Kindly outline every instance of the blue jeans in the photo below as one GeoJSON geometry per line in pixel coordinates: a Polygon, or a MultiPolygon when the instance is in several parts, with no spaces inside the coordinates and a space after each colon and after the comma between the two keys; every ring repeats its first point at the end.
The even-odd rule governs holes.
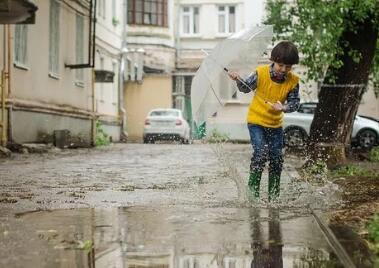
{"type": "Polygon", "coordinates": [[[269,159],[269,175],[276,175],[280,176],[282,170],[283,162],[282,148],[283,148],[283,128],[269,128],[258,125],[252,124],[248,124],[248,128],[250,136],[250,139],[253,150],[250,167],[250,172],[262,172],[266,163],[269,159]]]}

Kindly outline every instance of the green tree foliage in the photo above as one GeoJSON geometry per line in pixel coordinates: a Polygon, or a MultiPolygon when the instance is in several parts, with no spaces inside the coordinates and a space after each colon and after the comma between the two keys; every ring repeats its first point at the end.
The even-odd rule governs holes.
{"type": "MultiPolygon", "coordinates": [[[[359,30],[360,26],[365,20],[370,19],[374,25],[379,28],[379,0],[299,0],[295,1],[275,0],[267,0],[268,19],[265,23],[274,25],[274,30],[277,39],[287,39],[297,43],[303,55],[302,63],[307,67],[306,79],[323,80],[328,68],[339,69],[343,64],[342,57],[346,50],[350,45],[347,40],[343,40],[342,36],[346,30],[354,32],[359,30]]],[[[379,41],[377,41],[374,63],[371,67],[371,77],[374,82],[378,94],[379,92],[379,41]]],[[[351,48],[348,53],[355,62],[359,62],[365,55],[351,48]]],[[[337,77],[332,75],[328,76],[329,81],[323,81],[329,83],[333,83],[337,77]]]]}
{"type": "Polygon", "coordinates": [[[374,85],[378,86],[379,76],[379,43],[378,39],[379,21],[379,0],[299,0],[295,1],[273,0],[267,0],[268,18],[267,23],[274,25],[277,34],[277,38],[290,40],[298,44],[302,55],[302,64],[307,67],[305,78],[322,82],[318,97],[319,103],[310,130],[309,144],[310,162],[316,162],[320,156],[328,160],[328,167],[345,161],[345,147],[349,144],[355,116],[366,86],[370,79],[374,80],[374,85]]]}

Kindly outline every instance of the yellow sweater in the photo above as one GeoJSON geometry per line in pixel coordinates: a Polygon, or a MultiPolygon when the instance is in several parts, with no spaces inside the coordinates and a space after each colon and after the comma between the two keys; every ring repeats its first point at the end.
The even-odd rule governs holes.
{"type": "Polygon", "coordinates": [[[265,65],[257,68],[257,72],[258,78],[256,91],[254,96],[249,106],[247,118],[248,123],[260,125],[264,127],[277,128],[282,126],[283,116],[283,112],[274,110],[266,101],[273,103],[280,101],[282,104],[286,101],[288,93],[297,85],[299,81],[299,77],[291,72],[288,73],[287,78],[283,83],[277,83],[273,81],[270,76],[270,65],[265,65]]]}

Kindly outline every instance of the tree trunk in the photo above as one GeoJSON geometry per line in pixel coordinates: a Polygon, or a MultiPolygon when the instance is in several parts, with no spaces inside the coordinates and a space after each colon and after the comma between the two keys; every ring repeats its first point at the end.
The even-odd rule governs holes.
{"type": "Polygon", "coordinates": [[[343,49],[343,53],[335,58],[342,61],[343,65],[338,69],[330,67],[327,72],[323,85],[319,94],[319,102],[310,130],[309,151],[312,152],[310,156],[311,162],[315,162],[319,159],[326,161],[328,166],[342,164],[345,159],[345,147],[350,146],[351,134],[355,117],[366,85],[367,85],[370,68],[373,61],[378,35],[378,31],[369,18],[360,22],[356,22],[357,27],[357,31],[353,31],[346,29],[340,39],[341,48],[343,49]],[[358,63],[354,62],[349,51],[354,50],[361,54],[361,58],[358,63]],[[332,83],[328,79],[334,75],[336,81],[332,83]],[[342,46],[347,42],[348,46],[342,46]]]}

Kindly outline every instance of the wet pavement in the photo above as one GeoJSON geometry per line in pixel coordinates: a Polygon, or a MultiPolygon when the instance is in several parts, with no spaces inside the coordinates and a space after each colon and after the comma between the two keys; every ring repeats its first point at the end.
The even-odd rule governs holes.
{"type": "Polygon", "coordinates": [[[250,145],[232,144],[213,145],[201,144],[184,145],[170,144],[120,144],[98,149],[71,150],[39,155],[17,155],[10,159],[0,160],[1,189],[0,194],[0,267],[208,267],[342,267],[310,211],[323,211],[338,201],[338,190],[333,185],[311,186],[300,180],[294,168],[303,160],[287,156],[281,184],[281,199],[274,205],[267,205],[267,173],[262,180],[262,202],[256,203],[251,201],[246,190],[250,152],[250,145]]]}
{"type": "Polygon", "coordinates": [[[0,251],[0,266],[5,267],[175,267],[181,268],[192,267],[341,267],[312,217],[308,216],[299,217],[289,212],[283,212],[277,209],[239,208],[212,208],[200,209],[196,207],[180,210],[176,208],[158,208],[133,207],[129,208],[60,210],[29,213],[18,216],[11,226],[7,226],[7,234],[3,235],[2,244],[8,245],[0,251]],[[93,251],[89,245],[93,245],[93,251]]]}

